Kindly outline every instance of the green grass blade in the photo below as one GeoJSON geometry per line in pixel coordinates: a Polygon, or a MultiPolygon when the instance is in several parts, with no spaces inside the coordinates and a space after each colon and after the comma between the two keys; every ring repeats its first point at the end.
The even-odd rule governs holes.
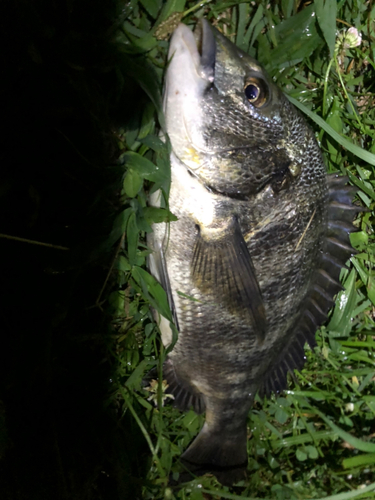
{"type": "Polygon", "coordinates": [[[314,3],[318,22],[330,51],[330,56],[333,57],[335,45],[337,5],[337,2],[329,0],[316,0],[314,3]]]}
{"type": "Polygon", "coordinates": [[[325,421],[339,437],[348,443],[356,449],[367,452],[371,453],[375,453],[375,443],[366,442],[362,440],[357,438],[339,427],[335,424],[329,419],[321,412],[315,408],[310,408],[325,421]]]}
{"type": "Polygon", "coordinates": [[[375,453],[370,453],[372,454],[362,454],[351,458],[345,459],[343,461],[343,467],[347,469],[350,468],[367,466],[371,464],[375,464],[375,453]]]}

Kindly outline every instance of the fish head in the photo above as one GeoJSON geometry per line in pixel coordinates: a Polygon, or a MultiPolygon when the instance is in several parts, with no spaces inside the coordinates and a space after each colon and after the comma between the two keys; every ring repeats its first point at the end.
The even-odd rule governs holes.
{"type": "Polygon", "coordinates": [[[174,154],[194,176],[209,189],[218,193],[245,200],[257,193],[270,183],[276,192],[299,176],[305,159],[306,134],[312,135],[299,114],[257,61],[237,47],[204,19],[198,24],[194,33],[184,24],[179,25],[172,36],[169,52],[169,63],[166,75],[163,99],[167,130],[174,154]]]}

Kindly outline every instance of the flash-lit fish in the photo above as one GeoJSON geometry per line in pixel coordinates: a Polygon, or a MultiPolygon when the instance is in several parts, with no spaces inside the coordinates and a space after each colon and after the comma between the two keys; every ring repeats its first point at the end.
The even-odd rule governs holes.
{"type": "MultiPolygon", "coordinates": [[[[222,483],[231,483],[241,478],[247,462],[247,432],[246,419],[257,391],[264,394],[285,388],[287,372],[304,365],[304,343],[314,344],[314,332],[325,320],[335,295],[341,288],[338,280],[340,269],[352,252],[349,240],[353,216],[357,210],[351,203],[352,189],[345,186],[346,178],[326,175],[321,153],[312,132],[303,118],[255,60],[239,49],[203,20],[194,35],[187,26],[180,24],[172,36],[164,93],[164,109],[168,133],[172,146],[172,181],[168,208],[179,218],[168,226],[155,224],[149,245],[154,249],[149,267],[166,289],[179,332],[178,340],[164,366],[164,374],[177,407],[205,413],[205,423],[199,435],[181,457],[190,470],[200,473],[207,471],[214,472],[222,483]]],[[[163,318],[160,323],[164,344],[171,343],[171,331],[167,321],[163,318]]],[[[151,200],[155,206],[161,203],[156,193],[151,200]]]]}

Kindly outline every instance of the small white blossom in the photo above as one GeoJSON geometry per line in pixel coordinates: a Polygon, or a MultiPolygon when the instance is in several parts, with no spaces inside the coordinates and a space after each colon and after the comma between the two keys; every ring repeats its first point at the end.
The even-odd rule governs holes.
{"type": "Polygon", "coordinates": [[[352,403],[347,403],[345,406],[345,411],[348,412],[353,412],[354,410],[354,404],[352,403]]]}
{"type": "Polygon", "coordinates": [[[344,32],[340,33],[337,39],[336,44],[336,48],[335,46],[336,51],[340,50],[345,50],[354,48],[360,46],[362,42],[362,34],[355,27],[351,27],[344,32]]]}
{"type": "Polygon", "coordinates": [[[354,27],[350,27],[347,31],[345,35],[344,42],[344,48],[354,48],[360,46],[362,41],[362,34],[354,27]]]}

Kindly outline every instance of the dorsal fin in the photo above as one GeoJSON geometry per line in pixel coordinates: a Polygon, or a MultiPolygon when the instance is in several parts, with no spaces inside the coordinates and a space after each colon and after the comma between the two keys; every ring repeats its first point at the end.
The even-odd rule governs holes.
{"type": "Polygon", "coordinates": [[[327,230],[323,244],[323,252],[305,302],[305,308],[297,324],[290,332],[290,340],[269,372],[260,392],[261,396],[285,389],[287,381],[287,373],[302,368],[305,359],[304,346],[307,342],[312,348],[315,344],[315,332],[327,318],[327,314],[333,305],[335,295],[343,288],[339,281],[340,272],[348,258],[356,252],[350,245],[350,233],[357,230],[352,223],[353,217],[363,209],[352,204],[352,198],[357,189],[351,186],[346,186],[347,177],[329,174],[327,178],[328,189],[327,206],[328,215],[327,230]]]}

